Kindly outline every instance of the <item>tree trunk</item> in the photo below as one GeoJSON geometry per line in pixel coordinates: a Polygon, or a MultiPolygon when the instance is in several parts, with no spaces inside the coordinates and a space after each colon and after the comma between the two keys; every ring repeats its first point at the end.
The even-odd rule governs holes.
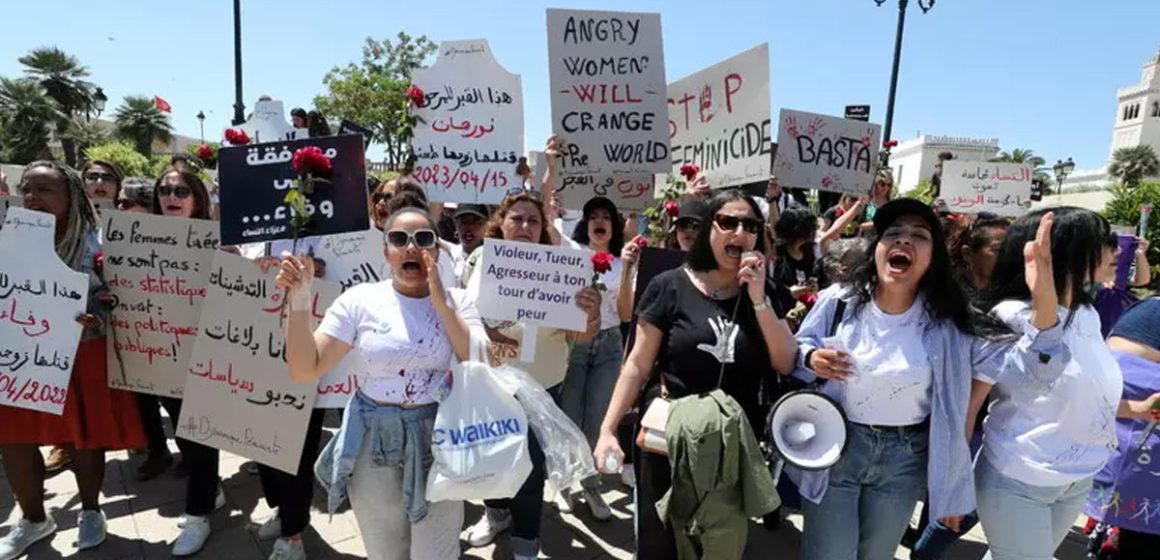
{"type": "Polygon", "coordinates": [[[70,167],[76,168],[78,160],[77,147],[76,143],[70,138],[66,138],[62,137],[60,141],[66,164],[70,167]]]}
{"type": "Polygon", "coordinates": [[[151,151],[152,139],[147,135],[139,135],[136,140],[136,151],[147,158],[151,157],[151,151]]]}

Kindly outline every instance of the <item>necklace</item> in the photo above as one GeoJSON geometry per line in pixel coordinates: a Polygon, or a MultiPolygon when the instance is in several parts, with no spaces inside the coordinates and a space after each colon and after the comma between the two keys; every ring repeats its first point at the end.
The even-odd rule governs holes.
{"type": "Polygon", "coordinates": [[[714,288],[709,285],[707,278],[703,276],[703,273],[692,271],[691,276],[695,281],[698,286],[710,299],[718,301],[725,300],[735,297],[739,291],[738,285],[730,285],[714,288]]]}

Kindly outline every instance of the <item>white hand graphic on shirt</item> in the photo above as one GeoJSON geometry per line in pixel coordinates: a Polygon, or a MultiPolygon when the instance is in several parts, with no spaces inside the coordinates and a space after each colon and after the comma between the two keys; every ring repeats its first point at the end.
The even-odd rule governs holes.
{"type": "Polygon", "coordinates": [[[739,331],[733,323],[723,317],[713,319],[709,319],[709,324],[714,332],[716,338],[716,342],[713,346],[705,343],[698,344],[697,348],[714,356],[722,364],[734,363],[735,359],[735,340],[739,331]]]}

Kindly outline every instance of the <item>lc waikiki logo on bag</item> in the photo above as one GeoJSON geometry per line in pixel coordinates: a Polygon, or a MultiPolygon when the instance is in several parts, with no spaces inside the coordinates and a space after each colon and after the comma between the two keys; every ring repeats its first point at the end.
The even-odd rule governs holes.
{"type": "Polygon", "coordinates": [[[490,443],[490,440],[511,435],[522,436],[526,433],[521,424],[520,420],[516,417],[488,422],[483,422],[460,429],[456,428],[446,429],[440,428],[433,431],[432,445],[441,446],[445,444],[454,447],[490,443]]]}

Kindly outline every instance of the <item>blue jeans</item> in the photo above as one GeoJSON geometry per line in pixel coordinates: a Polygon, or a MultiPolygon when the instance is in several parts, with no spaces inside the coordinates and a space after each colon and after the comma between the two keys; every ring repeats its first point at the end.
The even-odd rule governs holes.
{"type": "Polygon", "coordinates": [[[1050,560],[1079,515],[1092,487],[1091,477],[1067,485],[1046,487],[1030,485],[1003,475],[994,468],[981,453],[975,463],[975,473],[978,510],[993,560],[1050,560]]]}
{"type": "Polygon", "coordinates": [[[594,447],[599,436],[600,428],[618,378],[623,354],[622,341],[619,326],[600,331],[590,342],[576,344],[571,353],[568,369],[562,385],[561,408],[587,438],[589,445],[594,447]]]}
{"type": "Polygon", "coordinates": [[[926,429],[879,429],[848,422],[848,442],[841,459],[830,469],[828,486],[820,505],[803,499],[804,532],[802,542],[802,559],[807,560],[893,560],[895,551],[926,485],[929,435],[926,429]]]}
{"type": "Polygon", "coordinates": [[[952,545],[978,523],[977,513],[973,512],[965,516],[960,524],[960,531],[956,532],[946,527],[938,519],[928,519],[929,507],[924,505],[922,521],[919,526],[922,531],[921,535],[914,545],[910,556],[910,560],[941,560],[952,545]]]}

